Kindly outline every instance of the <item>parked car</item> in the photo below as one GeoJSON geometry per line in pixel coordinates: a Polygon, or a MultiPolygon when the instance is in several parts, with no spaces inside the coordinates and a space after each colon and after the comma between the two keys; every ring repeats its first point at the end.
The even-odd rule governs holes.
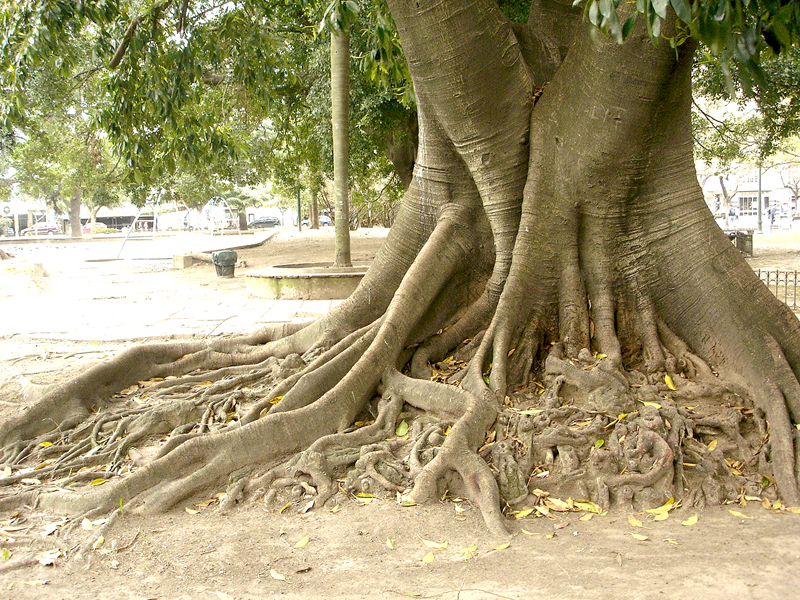
{"type": "Polygon", "coordinates": [[[42,223],[37,223],[21,231],[21,235],[26,236],[51,235],[62,234],[61,228],[57,223],[51,222],[40,222],[42,223]]]}
{"type": "Polygon", "coordinates": [[[258,219],[257,219],[248,224],[248,228],[263,228],[276,227],[281,225],[280,219],[276,217],[263,217],[258,219]]]}
{"type": "MultiPolygon", "coordinates": [[[[332,220],[329,216],[325,215],[319,215],[319,222],[320,226],[329,226],[333,224],[332,220]]],[[[309,218],[304,218],[301,223],[305,226],[309,226],[310,222],[309,218]]]]}
{"type": "Polygon", "coordinates": [[[107,224],[100,222],[96,222],[93,224],[89,221],[83,225],[82,229],[83,233],[93,233],[99,230],[104,230],[108,229],[107,224]]]}

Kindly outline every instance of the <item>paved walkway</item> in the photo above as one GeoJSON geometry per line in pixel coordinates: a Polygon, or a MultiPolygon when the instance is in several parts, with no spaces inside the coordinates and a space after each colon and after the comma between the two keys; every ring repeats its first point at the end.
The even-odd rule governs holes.
{"type": "MultiPolygon", "coordinates": [[[[115,260],[122,241],[87,242],[74,244],[56,240],[47,245],[6,247],[32,263],[41,264],[46,276],[36,280],[40,290],[4,290],[0,295],[0,339],[15,336],[49,339],[112,341],[167,336],[205,336],[250,332],[268,323],[305,321],[326,313],[336,301],[275,300],[251,297],[246,290],[243,270],[237,270],[232,280],[208,274],[208,268],[173,269],[172,255],[185,252],[227,249],[262,243],[275,232],[262,234],[226,237],[190,236],[157,240],[143,239],[129,241],[121,259],[115,260]]],[[[5,286],[0,275],[0,286],[5,286]]]]}

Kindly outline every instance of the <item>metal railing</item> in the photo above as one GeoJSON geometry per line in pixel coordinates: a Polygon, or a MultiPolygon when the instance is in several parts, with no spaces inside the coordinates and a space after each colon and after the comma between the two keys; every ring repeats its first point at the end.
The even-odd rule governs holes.
{"type": "Polygon", "coordinates": [[[778,298],[794,310],[798,310],[798,271],[791,271],[771,270],[757,269],[756,272],[760,278],[774,294],[778,298]]]}

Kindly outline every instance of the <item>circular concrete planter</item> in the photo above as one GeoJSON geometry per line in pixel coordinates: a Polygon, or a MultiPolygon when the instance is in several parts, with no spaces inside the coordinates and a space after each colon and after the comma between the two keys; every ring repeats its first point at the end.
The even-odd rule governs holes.
{"type": "Polygon", "coordinates": [[[247,291],[256,297],[277,299],[318,300],[345,299],[357,288],[368,268],[368,264],[357,264],[351,267],[333,267],[331,263],[294,263],[277,265],[265,270],[247,274],[245,278],[247,291]]]}

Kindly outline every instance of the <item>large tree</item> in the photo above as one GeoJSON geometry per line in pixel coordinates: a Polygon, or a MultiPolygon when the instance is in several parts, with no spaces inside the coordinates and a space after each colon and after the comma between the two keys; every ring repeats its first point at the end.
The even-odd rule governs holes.
{"type": "MultiPolygon", "coordinates": [[[[116,483],[65,495],[46,485],[9,495],[0,504],[9,507],[36,500],[40,509],[76,513],[162,509],[227,485],[226,506],[244,496],[293,494],[321,505],[337,492],[337,477],[349,491],[389,490],[419,503],[448,491],[473,499],[493,532],[505,531],[502,509],[549,494],[594,500],[598,506],[662,504],[672,496],[697,506],[755,493],[799,506],[800,321],[770,294],[716,225],[699,188],[691,156],[691,71],[697,45],[688,32],[756,67],[757,56],[733,38],[752,11],[674,0],[682,25],[664,2],[641,1],[638,22],[627,19],[631,5],[592,2],[586,14],[610,36],[600,35],[571,5],[551,0],[532,2],[526,24],[512,23],[493,0],[388,0],[414,80],[419,118],[419,151],[414,175],[388,239],[354,295],[322,318],[305,326],[274,326],[246,336],[140,345],[48,390],[36,405],[0,426],[3,460],[13,471],[6,484],[27,477],[15,469],[40,455],[61,456],[37,472],[63,486],[77,467],[102,464],[103,476],[126,472],[116,483]],[[171,435],[151,462],[131,466],[128,448],[164,432],[171,435]]],[[[786,24],[795,25],[796,7],[779,29],[767,5],[749,42],[754,49],[769,31],[788,45],[786,24]]]]}

